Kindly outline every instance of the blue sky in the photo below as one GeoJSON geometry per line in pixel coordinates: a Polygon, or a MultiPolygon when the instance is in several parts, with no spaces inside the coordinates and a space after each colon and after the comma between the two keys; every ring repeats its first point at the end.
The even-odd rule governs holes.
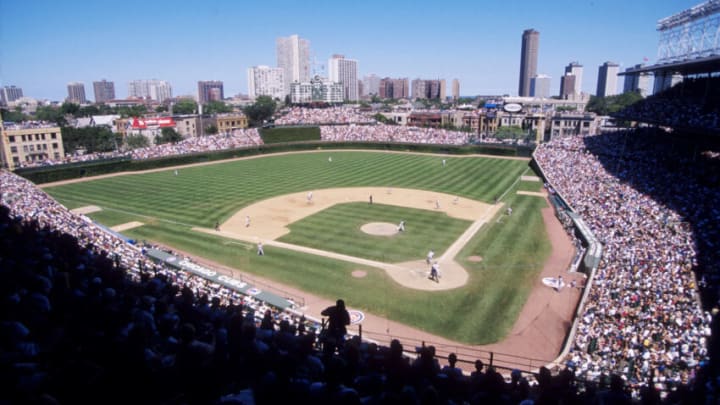
{"type": "Polygon", "coordinates": [[[126,97],[129,80],[155,78],[171,82],[174,95],[196,94],[198,80],[223,80],[226,96],[247,92],[246,68],[256,65],[275,65],[275,38],[295,34],[310,40],[312,53],[322,66],[334,52],[358,60],[360,77],[373,73],[383,76],[398,77],[460,79],[462,95],[517,93],[522,30],[532,27],[541,33],[538,72],[552,76],[551,92],[556,95],[564,66],[577,59],[584,66],[583,91],[595,93],[598,66],[609,60],[621,64],[621,70],[647,59],[656,60],[659,35],[655,29],[657,20],[703,2],[699,0],[650,0],[448,1],[284,1],[209,0],[190,2],[155,0],[144,1],[76,0],[0,0],[0,85],[22,86],[25,96],[61,100],[67,96],[66,83],[73,81],[84,82],[87,96],[93,99],[92,82],[103,78],[115,82],[117,97],[126,97]]]}

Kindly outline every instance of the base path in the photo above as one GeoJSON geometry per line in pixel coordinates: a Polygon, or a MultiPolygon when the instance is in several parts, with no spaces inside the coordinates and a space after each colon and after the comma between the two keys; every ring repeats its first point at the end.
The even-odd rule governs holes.
{"type": "Polygon", "coordinates": [[[258,202],[242,209],[220,226],[220,231],[203,228],[192,228],[195,230],[253,243],[261,242],[267,246],[273,246],[308,253],[382,269],[395,281],[404,287],[430,291],[454,289],[466,285],[469,273],[455,260],[456,255],[487,221],[494,216],[500,206],[487,204],[442,193],[411,189],[396,189],[371,187],[313,190],[311,199],[308,191],[280,196],[258,202]],[[428,264],[423,260],[400,263],[386,263],[277,241],[276,239],[290,232],[287,225],[337,204],[352,202],[369,202],[372,195],[374,204],[384,204],[443,212],[452,217],[474,221],[471,225],[437,260],[440,267],[441,280],[437,283],[428,279],[428,264]]]}

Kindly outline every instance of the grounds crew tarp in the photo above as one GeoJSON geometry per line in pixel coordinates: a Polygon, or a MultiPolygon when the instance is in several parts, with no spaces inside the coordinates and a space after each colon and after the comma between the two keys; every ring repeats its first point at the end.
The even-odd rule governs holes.
{"type": "Polygon", "coordinates": [[[252,297],[284,310],[292,306],[291,302],[283,298],[272,293],[261,290],[247,283],[219,273],[213,270],[157,249],[148,249],[146,253],[152,259],[163,263],[171,267],[186,271],[206,279],[210,281],[252,297]]]}

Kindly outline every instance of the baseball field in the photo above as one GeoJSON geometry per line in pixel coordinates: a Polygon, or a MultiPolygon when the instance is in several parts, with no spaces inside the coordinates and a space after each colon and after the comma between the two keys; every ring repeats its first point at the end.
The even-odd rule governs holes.
{"type": "Polygon", "coordinates": [[[96,205],[100,210],[87,215],[109,227],[135,222],[142,225],[123,230],[128,237],[160,243],[248,274],[260,276],[328,299],[343,298],[350,306],[462,343],[483,344],[501,341],[512,328],[551,250],[541,212],[546,200],[533,196],[519,194],[515,191],[539,191],[542,183],[518,181],[521,175],[530,173],[527,160],[471,156],[447,156],[423,154],[325,150],[313,152],[282,154],[116,176],[45,187],[45,191],[71,209],[96,205]],[[426,254],[433,249],[443,275],[438,282],[427,280],[426,254]],[[265,256],[256,255],[257,242],[264,243],[265,256]],[[405,222],[405,231],[396,231],[400,220],[405,222]],[[506,213],[507,206],[512,207],[512,216],[506,213]]]}

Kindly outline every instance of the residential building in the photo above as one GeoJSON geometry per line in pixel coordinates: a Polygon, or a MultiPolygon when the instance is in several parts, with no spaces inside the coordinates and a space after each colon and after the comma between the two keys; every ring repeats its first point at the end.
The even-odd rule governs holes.
{"type": "Polygon", "coordinates": [[[219,134],[228,134],[233,132],[234,130],[248,128],[248,121],[247,116],[241,113],[228,113],[226,114],[219,114],[213,117],[216,126],[219,134]]]}
{"type": "Polygon", "coordinates": [[[668,89],[679,83],[683,81],[683,75],[677,72],[662,72],[658,74],[655,74],[654,78],[653,89],[653,94],[656,94],[668,89]]]}
{"type": "Polygon", "coordinates": [[[248,68],[248,92],[249,98],[253,100],[259,96],[268,96],[274,99],[278,99],[283,100],[286,94],[284,79],[284,69],[261,65],[248,68]]]}
{"type": "Polygon", "coordinates": [[[440,79],[439,82],[439,99],[444,102],[445,101],[447,96],[446,81],[445,79],[440,79]]]}
{"type": "MultiPolygon", "coordinates": [[[[624,81],[624,92],[637,92],[643,97],[648,97],[651,85],[652,75],[649,73],[644,72],[642,73],[636,73],[630,74],[626,73],[624,81]]],[[[626,72],[635,69],[639,69],[643,67],[643,64],[638,64],[633,67],[626,69],[626,72]]]]}
{"type": "Polygon", "coordinates": [[[175,129],[183,138],[196,137],[198,136],[198,130],[200,127],[200,120],[198,115],[194,114],[189,114],[187,115],[173,115],[172,117],[176,125],[175,129]]]}
{"type": "Polygon", "coordinates": [[[277,38],[276,45],[277,67],[284,69],[284,86],[285,94],[290,94],[290,84],[294,82],[301,82],[306,83],[310,82],[311,76],[310,51],[310,43],[308,40],[301,38],[297,35],[277,38]]]}
{"type": "Polygon", "coordinates": [[[79,82],[70,82],[67,86],[68,96],[66,101],[77,104],[86,104],[87,102],[85,91],[84,84],[79,82]]]}
{"type": "Polygon", "coordinates": [[[597,133],[600,123],[600,119],[593,113],[559,112],[555,112],[550,118],[550,134],[551,138],[558,137],[585,135],[592,135],[597,133]]]}
{"type": "Polygon", "coordinates": [[[223,82],[221,81],[198,81],[198,103],[203,105],[208,103],[212,101],[221,101],[224,99],[223,82]]]}
{"type": "Polygon", "coordinates": [[[292,104],[297,104],[313,103],[317,102],[334,104],[343,102],[343,87],[340,83],[328,81],[317,76],[309,82],[292,82],[290,95],[292,104]]]}
{"type": "Polygon", "coordinates": [[[341,83],[343,87],[344,95],[344,100],[357,101],[359,98],[357,74],[358,68],[357,60],[347,59],[342,55],[335,54],[328,61],[328,77],[330,81],[341,83]]]}
{"type": "Polygon", "coordinates": [[[23,93],[22,88],[13,85],[9,86],[5,86],[0,89],[0,105],[6,105],[23,97],[23,93]]]}
{"type": "Polygon", "coordinates": [[[528,29],[523,32],[522,39],[520,69],[519,86],[518,95],[522,97],[530,95],[530,79],[537,74],[537,66],[539,47],[539,32],[533,29],[528,29]]]}
{"type": "Polygon", "coordinates": [[[599,66],[598,74],[597,89],[596,95],[599,97],[606,97],[618,94],[617,93],[617,79],[619,71],[619,65],[612,62],[605,62],[603,65],[599,66]]]}
{"type": "Polygon", "coordinates": [[[444,91],[444,81],[438,80],[432,80],[416,79],[412,81],[412,99],[442,99],[441,95],[444,91]]]}
{"type": "Polygon", "coordinates": [[[64,158],[64,152],[60,127],[36,121],[25,122],[4,126],[0,119],[0,165],[4,168],[11,170],[24,165],[40,164],[50,159],[57,162],[64,158]]]}
{"type": "Polygon", "coordinates": [[[381,99],[391,98],[389,99],[405,99],[409,98],[409,78],[400,78],[394,79],[387,77],[380,80],[378,95],[381,99]]]}
{"type": "Polygon", "coordinates": [[[116,99],[114,82],[103,79],[102,81],[93,81],[94,99],[96,104],[100,104],[112,100],[116,99]]]}
{"type": "Polygon", "coordinates": [[[170,83],[162,80],[153,79],[151,80],[133,80],[128,83],[128,98],[151,99],[161,103],[167,99],[172,97],[172,87],[170,83]]]}
{"type": "Polygon", "coordinates": [[[379,95],[380,82],[381,78],[375,74],[370,74],[372,75],[365,76],[363,80],[363,86],[364,90],[361,94],[362,96],[366,96],[379,95]]]}
{"type": "Polygon", "coordinates": [[[531,83],[530,96],[538,98],[549,98],[550,94],[550,84],[551,80],[549,76],[543,74],[539,74],[531,78],[531,83]]]}
{"type": "Polygon", "coordinates": [[[452,94],[453,100],[458,100],[460,97],[460,83],[459,81],[456,77],[452,82],[452,94]]]}

